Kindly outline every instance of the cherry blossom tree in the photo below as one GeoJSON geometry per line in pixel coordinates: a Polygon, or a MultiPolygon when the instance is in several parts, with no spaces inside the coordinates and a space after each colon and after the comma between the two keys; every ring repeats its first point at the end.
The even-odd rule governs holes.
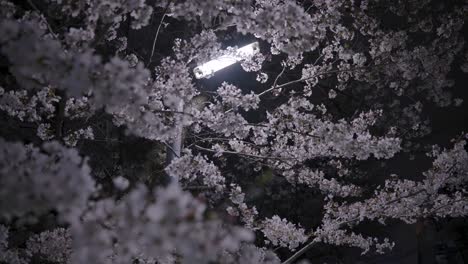
{"type": "Polygon", "coordinates": [[[0,108],[3,127],[0,142],[0,263],[50,262],[55,263],[294,263],[316,247],[325,244],[360,248],[363,254],[370,252],[385,254],[396,245],[389,238],[359,233],[358,226],[372,221],[384,225],[388,220],[411,224],[421,220],[464,217],[468,215],[467,181],[468,171],[467,134],[462,131],[446,146],[421,143],[431,132],[431,117],[425,113],[426,109],[463,107],[463,99],[457,97],[453,72],[467,72],[468,54],[463,32],[468,10],[466,1],[454,1],[450,4],[432,0],[391,1],[345,0],[294,1],[290,0],[213,0],[209,1],[133,0],[62,0],[20,1],[0,0],[0,108]],[[260,52],[241,61],[242,74],[216,84],[215,90],[203,89],[215,82],[211,79],[196,80],[193,70],[197,65],[236,52],[232,40],[252,40],[260,43],[260,52]],[[383,178],[374,177],[372,168],[386,167],[397,158],[410,158],[424,152],[433,167],[421,167],[418,175],[399,175],[386,171],[383,178]],[[151,147],[146,158],[135,162],[148,167],[135,174],[122,153],[122,145],[136,139],[151,147]],[[292,200],[295,210],[279,210],[266,204],[278,198],[292,200]],[[319,203],[302,218],[299,213],[307,203],[298,201],[300,195],[314,198],[319,203]],[[108,152],[91,148],[100,141],[120,147],[108,152]],[[142,39],[151,40],[143,45],[136,45],[142,39]]]}

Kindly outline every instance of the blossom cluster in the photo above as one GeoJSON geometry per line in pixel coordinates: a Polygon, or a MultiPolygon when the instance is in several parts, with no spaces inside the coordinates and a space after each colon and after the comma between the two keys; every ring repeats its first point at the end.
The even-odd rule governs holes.
{"type": "Polygon", "coordinates": [[[75,218],[85,209],[88,198],[95,189],[94,181],[90,175],[90,168],[76,150],[63,147],[57,142],[46,143],[40,148],[24,145],[20,143],[11,143],[0,138],[0,171],[2,176],[0,180],[1,189],[0,194],[0,217],[8,219],[30,215],[30,220],[35,221],[35,217],[55,208],[64,220],[70,221],[75,218]]]}
{"type": "Polygon", "coordinates": [[[0,203],[1,213],[0,217],[7,220],[14,216],[19,217],[29,216],[29,221],[35,221],[34,216],[39,216],[53,209],[58,210],[62,223],[70,225],[68,229],[59,228],[31,236],[28,240],[26,249],[8,247],[8,227],[0,225],[0,244],[1,260],[10,263],[27,263],[31,257],[36,256],[44,260],[63,263],[110,263],[127,263],[140,256],[156,259],[171,258],[175,253],[181,263],[208,263],[216,260],[226,254],[238,254],[242,242],[250,242],[253,237],[251,232],[241,227],[227,226],[217,219],[205,219],[205,205],[181,189],[178,183],[150,192],[143,186],[139,186],[127,194],[119,201],[110,198],[92,202],[88,201],[95,190],[87,163],[72,149],[67,149],[55,142],[45,144],[41,149],[16,143],[9,143],[1,140],[2,175],[0,193],[2,203],[0,203]]]}
{"type": "Polygon", "coordinates": [[[175,158],[166,168],[166,172],[172,177],[179,180],[186,180],[190,182],[197,179],[201,179],[204,185],[214,189],[218,192],[222,191],[224,188],[225,178],[221,174],[218,168],[213,163],[208,161],[206,157],[199,155],[194,156],[189,150],[187,153],[180,157],[175,158]]]}
{"type": "Polygon", "coordinates": [[[274,217],[268,218],[263,221],[264,228],[262,230],[263,233],[273,245],[278,246],[287,247],[292,250],[296,248],[303,243],[308,239],[303,228],[299,228],[285,219],[281,219],[279,216],[275,215],[274,217]]]}
{"type": "Polygon", "coordinates": [[[440,218],[445,217],[457,217],[466,215],[468,211],[468,200],[463,187],[466,180],[462,177],[468,172],[468,154],[465,148],[466,140],[460,140],[455,143],[453,148],[440,151],[436,149],[429,154],[435,157],[432,168],[424,173],[424,180],[416,181],[396,178],[387,180],[382,188],[376,190],[374,196],[365,200],[347,204],[341,204],[331,201],[326,205],[326,214],[323,222],[323,226],[315,231],[318,241],[324,241],[334,244],[351,244],[361,248],[366,252],[373,246],[377,247],[377,251],[381,251],[384,247],[391,248],[393,244],[386,239],[383,244],[372,238],[364,238],[358,234],[347,232],[341,228],[355,226],[366,219],[379,221],[384,224],[386,219],[398,219],[407,223],[415,223],[418,219],[430,217],[440,218]],[[454,190],[450,194],[446,193],[446,188],[454,190]]]}

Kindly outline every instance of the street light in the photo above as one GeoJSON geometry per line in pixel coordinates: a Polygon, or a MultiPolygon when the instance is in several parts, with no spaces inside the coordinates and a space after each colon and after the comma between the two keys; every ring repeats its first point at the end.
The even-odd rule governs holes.
{"type": "Polygon", "coordinates": [[[233,55],[224,55],[212,60],[205,63],[199,66],[194,69],[195,78],[200,79],[205,77],[209,78],[213,74],[218,71],[222,69],[232,65],[239,61],[250,58],[259,52],[259,46],[258,42],[252,43],[237,49],[233,55]]]}
{"type": "MultiPolygon", "coordinates": [[[[258,42],[253,42],[234,51],[233,54],[225,55],[221,56],[217,58],[207,62],[195,68],[194,71],[195,77],[198,79],[211,77],[214,73],[218,71],[234,64],[240,61],[251,58],[260,51],[258,42]]],[[[175,158],[180,156],[183,145],[183,124],[176,122],[174,125],[174,137],[167,145],[167,150],[166,161],[169,165],[175,158]]],[[[184,110],[185,102],[181,100],[176,110],[181,114],[184,110]]],[[[167,181],[171,181],[170,177],[167,181]]],[[[180,179],[176,179],[177,182],[180,179]]]]}

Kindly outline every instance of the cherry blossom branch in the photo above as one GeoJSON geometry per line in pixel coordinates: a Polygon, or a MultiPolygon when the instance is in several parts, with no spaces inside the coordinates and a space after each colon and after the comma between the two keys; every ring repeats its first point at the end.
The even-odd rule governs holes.
{"type": "Polygon", "coordinates": [[[389,205],[397,202],[401,200],[401,199],[408,198],[414,196],[423,192],[424,192],[428,193],[427,192],[425,189],[421,189],[421,190],[405,195],[394,199],[394,200],[389,201],[386,205],[389,205]]]}
{"type": "MultiPolygon", "coordinates": [[[[318,136],[314,135],[304,132],[297,131],[289,129],[285,128],[287,129],[283,129],[284,131],[293,133],[297,134],[314,138],[323,139],[323,137],[318,136]]],[[[268,127],[270,126],[259,124],[250,123],[246,125],[257,127],[268,127]]]]}
{"type": "Polygon", "coordinates": [[[319,76],[337,73],[344,72],[349,72],[356,71],[369,68],[371,67],[375,67],[387,65],[388,64],[383,64],[381,65],[370,65],[368,66],[355,68],[351,69],[335,70],[324,72],[318,73],[314,75],[310,76],[306,78],[302,78],[284,83],[279,85],[274,86],[258,94],[258,96],[261,96],[273,90],[282,88],[289,85],[309,80],[315,78],[319,76]]]}
{"type": "MultiPolygon", "coordinates": [[[[194,134],[191,135],[195,138],[197,138],[194,142],[187,146],[187,148],[189,148],[194,145],[195,145],[199,142],[203,142],[222,141],[229,141],[232,139],[228,138],[213,137],[203,138],[198,136],[194,134]]],[[[243,143],[248,144],[254,146],[267,146],[265,145],[261,145],[250,142],[243,140],[237,140],[243,143]]]]}
{"type": "Polygon", "coordinates": [[[59,101],[56,106],[55,127],[55,135],[57,140],[62,140],[64,124],[65,112],[66,102],[67,98],[64,92],[58,89],[57,93],[60,97],[59,101]]]}
{"type": "Polygon", "coordinates": [[[468,198],[461,198],[463,199],[459,199],[451,201],[451,203],[439,206],[439,207],[433,209],[432,212],[432,213],[436,213],[439,210],[448,206],[452,206],[454,204],[458,202],[464,202],[468,201],[468,198]]]}
{"type": "Polygon", "coordinates": [[[181,111],[167,110],[153,109],[155,110],[150,110],[154,112],[165,113],[169,113],[176,114],[187,115],[193,117],[193,114],[187,112],[181,111]]]}
{"type": "MultiPolygon", "coordinates": [[[[293,160],[295,158],[286,158],[270,157],[252,154],[242,153],[241,152],[229,151],[223,150],[222,153],[237,155],[246,156],[254,158],[263,159],[268,159],[279,160],[283,161],[289,159],[289,160],[293,160]]],[[[197,149],[209,152],[216,153],[217,153],[217,151],[199,146],[200,145],[194,145],[197,149]]]]}
{"type": "Polygon", "coordinates": [[[259,97],[276,89],[279,89],[286,86],[297,83],[305,81],[318,77],[318,76],[330,74],[337,73],[344,71],[350,71],[348,70],[336,70],[334,71],[322,72],[306,78],[302,78],[288,82],[284,83],[280,85],[276,85],[258,94],[259,97]]]}
{"type": "MultiPolygon", "coordinates": [[[[290,264],[299,257],[303,254],[309,249],[310,249],[315,242],[316,241],[312,241],[294,254],[284,262],[281,264],[290,264]]],[[[392,200],[385,204],[385,206],[392,204],[401,200],[401,199],[408,198],[414,196],[423,192],[428,192],[424,189],[422,189],[411,193],[397,198],[392,200]]],[[[347,224],[360,220],[360,216],[355,218],[351,219],[348,220],[337,224],[338,227],[341,227],[347,224]]],[[[432,210],[432,212],[437,212],[435,211],[439,210],[449,205],[444,205],[439,207],[432,210]]],[[[447,171],[447,174],[451,172],[455,165],[451,166],[447,171]]],[[[461,199],[453,201],[456,202],[465,200],[467,199],[461,199]]],[[[381,212],[383,212],[386,210],[384,206],[381,212]]],[[[380,212],[376,212],[374,213],[378,213],[380,212]]],[[[410,216],[412,215],[408,215],[408,217],[410,216]]]]}
{"type": "Polygon", "coordinates": [[[188,191],[199,191],[208,190],[212,190],[215,188],[211,186],[182,186],[182,189],[188,191]]]}

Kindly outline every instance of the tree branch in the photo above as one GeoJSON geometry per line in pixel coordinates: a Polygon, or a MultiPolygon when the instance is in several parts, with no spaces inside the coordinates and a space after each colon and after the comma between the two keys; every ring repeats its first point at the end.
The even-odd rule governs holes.
{"type": "Polygon", "coordinates": [[[283,264],[291,264],[298,258],[302,255],[308,250],[317,242],[314,241],[312,241],[298,251],[285,261],[281,263],[283,264]]]}
{"type": "Polygon", "coordinates": [[[161,27],[163,23],[165,17],[167,13],[167,11],[171,3],[169,0],[165,8],[163,15],[161,19],[158,27],[153,41],[151,53],[148,61],[147,65],[150,65],[152,61],[153,56],[155,51],[156,44],[161,27]]]}

